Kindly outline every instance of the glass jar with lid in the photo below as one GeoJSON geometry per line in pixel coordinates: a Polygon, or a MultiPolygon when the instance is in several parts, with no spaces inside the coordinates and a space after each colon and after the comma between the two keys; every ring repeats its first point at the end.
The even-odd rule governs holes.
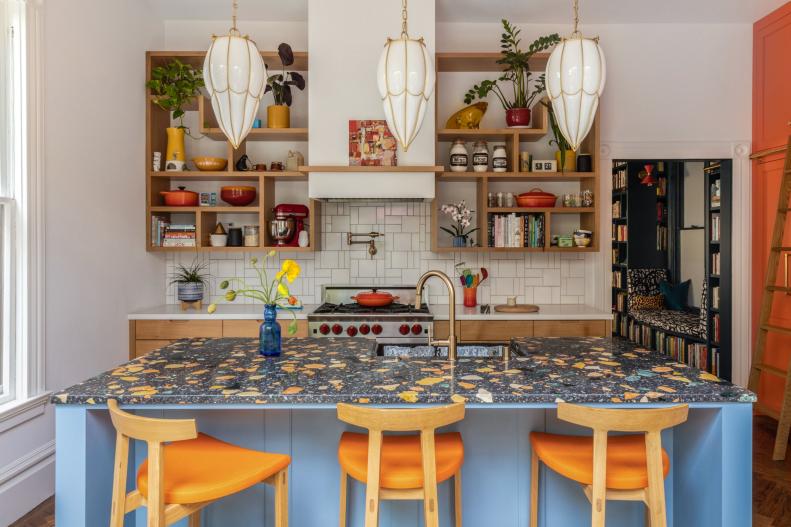
{"type": "Polygon", "coordinates": [[[478,140],[474,144],[472,159],[473,171],[478,172],[487,172],[489,165],[489,151],[487,142],[483,140],[478,140]]]}
{"type": "Polygon", "coordinates": [[[450,150],[450,170],[454,172],[463,172],[467,171],[468,161],[469,161],[467,148],[463,139],[455,139],[450,150]]]}

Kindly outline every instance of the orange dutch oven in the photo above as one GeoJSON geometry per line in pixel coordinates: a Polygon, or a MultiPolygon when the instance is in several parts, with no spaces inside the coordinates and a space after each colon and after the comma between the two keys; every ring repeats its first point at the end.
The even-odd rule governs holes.
{"type": "Polygon", "coordinates": [[[162,191],[159,193],[164,197],[165,205],[168,206],[182,206],[186,207],[191,206],[198,206],[199,202],[199,196],[196,192],[185,190],[185,186],[179,186],[178,190],[162,191]]]}
{"type": "Polygon", "coordinates": [[[400,298],[388,292],[379,292],[374,288],[371,292],[361,292],[351,298],[362,306],[369,307],[382,307],[387,306],[400,298]]]}

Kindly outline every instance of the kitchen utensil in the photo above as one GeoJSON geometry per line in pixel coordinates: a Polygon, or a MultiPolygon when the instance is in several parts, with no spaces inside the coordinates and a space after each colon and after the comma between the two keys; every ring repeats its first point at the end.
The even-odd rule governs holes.
{"type": "Polygon", "coordinates": [[[220,171],[225,170],[227,163],[227,159],[215,157],[202,156],[192,158],[193,162],[200,171],[220,171]]]}
{"type": "MultiPolygon", "coordinates": [[[[291,217],[293,224],[293,228],[288,236],[277,241],[279,246],[290,246],[295,247],[299,246],[299,233],[307,229],[307,222],[309,215],[309,207],[299,204],[278,204],[272,210],[275,220],[286,220],[291,217]]],[[[273,225],[270,222],[270,232],[272,232],[273,225]]],[[[283,225],[280,225],[281,229],[282,232],[283,225]]],[[[276,235],[272,234],[273,238],[276,235]]]]}
{"type": "Polygon", "coordinates": [[[592,165],[592,158],[591,154],[582,153],[577,155],[576,164],[576,170],[579,172],[590,172],[593,170],[592,165]]]}
{"type": "Polygon", "coordinates": [[[509,313],[533,313],[539,311],[539,307],[535,305],[527,304],[518,304],[514,305],[497,305],[493,308],[498,312],[509,313]]]}
{"type": "Polygon", "coordinates": [[[253,165],[249,158],[246,154],[243,154],[237,161],[235,164],[236,171],[248,171],[253,169],[253,165]]]}
{"type": "Polygon", "coordinates": [[[164,198],[165,205],[175,207],[184,206],[182,207],[198,206],[199,202],[199,194],[195,192],[189,191],[183,186],[179,186],[178,190],[162,191],[160,193],[164,198]]]}
{"type": "Polygon", "coordinates": [[[257,193],[256,188],[251,186],[222,186],[220,196],[222,200],[233,206],[244,206],[248,205],[254,201],[257,193]]]}
{"type": "Polygon", "coordinates": [[[239,247],[243,246],[243,235],[241,227],[229,227],[229,230],[227,242],[227,246],[235,247],[239,247]]]}
{"type": "Polygon", "coordinates": [[[270,236],[276,241],[278,246],[284,246],[294,237],[295,229],[295,218],[290,216],[285,218],[277,218],[270,221],[270,236]]]}
{"type": "Polygon", "coordinates": [[[380,292],[373,288],[370,292],[361,292],[356,295],[351,297],[354,300],[359,304],[366,307],[380,307],[387,306],[400,298],[388,292],[380,292]]]}
{"type": "Polygon", "coordinates": [[[276,162],[274,161],[270,163],[270,171],[283,171],[284,169],[284,164],[281,162],[276,162]]]}
{"type": "Polygon", "coordinates": [[[481,283],[487,279],[489,275],[489,274],[487,269],[482,267],[481,269],[481,273],[482,277],[480,281],[481,283]]]}
{"type": "Polygon", "coordinates": [[[210,245],[213,247],[226,247],[228,240],[228,234],[210,234],[210,245]]]}
{"type": "Polygon", "coordinates": [[[556,195],[551,193],[545,192],[538,188],[533,188],[528,192],[519,194],[516,199],[519,207],[554,207],[557,199],[556,195]]]}
{"type": "Polygon", "coordinates": [[[259,163],[255,165],[254,166],[255,170],[261,172],[266,171],[267,169],[267,167],[265,163],[259,163]]]}

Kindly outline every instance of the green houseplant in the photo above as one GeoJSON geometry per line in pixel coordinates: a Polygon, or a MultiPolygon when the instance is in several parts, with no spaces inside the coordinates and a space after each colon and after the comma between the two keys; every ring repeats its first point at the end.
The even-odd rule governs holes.
{"type": "Polygon", "coordinates": [[[206,263],[195,260],[190,265],[179,264],[173,275],[170,283],[177,285],[177,297],[179,301],[186,302],[194,302],[202,300],[205,288],[208,286],[210,276],[206,271],[206,263]]]}
{"type": "Polygon", "coordinates": [[[291,46],[285,43],[281,43],[278,48],[278,53],[282,66],[282,72],[268,76],[265,93],[272,92],[274,99],[274,104],[267,107],[267,127],[272,128],[290,128],[290,107],[292,103],[292,86],[300,90],[304,90],[306,84],[303,76],[299,73],[286,71],[286,67],[291,66],[294,62],[294,55],[291,46]]]}
{"type": "Polygon", "coordinates": [[[574,152],[560,129],[552,106],[549,102],[541,101],[541,104],[544,105],[549,116],[549,122],[553,133],[554,139],[549,141],[550,147],[553,143],[557,146],[558,150],[555,154],[558,165],[558,171],[563,172],[567,169],[574,171],[576,157],[574,152]],[[569,160],[569,167],[565,166],[569,160]]]}
{"type": "Polygon", "coordinates": [[[493,93],[506,111],[506,122],[509,127],[515,126],[524,127],[530,124],[530,109],[537,96],[544,92],[544,74],[542,73],[531,90],[530,86],[531,74],[529,63],[534,54],[549,49],[559,42],[560,38],[557,33],[540,37],[530,44],[527,50],[521,50],[520,29],[503,18],[502,22],[504,30],[501,36],[501,58],[496,62],[505,67],[501,76],[495,80],[485,80],[473,86],[465,95],[464,102],[469,105],[476,99],[483,99],[493,93]],[[511,84],[512,91],[509,95],[506,85],[511,84]]]}
{"type": "Polygon", "coordinates": [[[172,112],[173,119],[178,119],[179,127],[169,127],[167,131],[166,170],[183,170],[185,166],[185,156],[184,137],[185,133],[192,136],[182,120],[185,114],[184,107],[192,101],[200,92],[200,88],[204,87],[202,72],[175,58],[165,65],[153,68],[150,80],[145,83],[153,96],[153,102],[165,111],[172,112]]]}

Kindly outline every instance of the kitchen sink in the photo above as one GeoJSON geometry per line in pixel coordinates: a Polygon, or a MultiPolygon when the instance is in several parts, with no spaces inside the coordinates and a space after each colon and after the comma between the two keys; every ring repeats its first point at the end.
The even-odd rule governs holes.
{"type": "MultiPolygon", "coordinates": [[[[379,343],[376,348],[376,355],[381,357],[396,358],[448,358],[448,346],[430,346],[424,343],[379,343]]],[[[457,344],[457,355],[458,359],[469,358],[484,358],[501,359],[505,358],[507,345],[499,343],[478,343],[474,344],[457,344]]],[[[512,349],[511,356],[515,355],[512,349]]]]}

